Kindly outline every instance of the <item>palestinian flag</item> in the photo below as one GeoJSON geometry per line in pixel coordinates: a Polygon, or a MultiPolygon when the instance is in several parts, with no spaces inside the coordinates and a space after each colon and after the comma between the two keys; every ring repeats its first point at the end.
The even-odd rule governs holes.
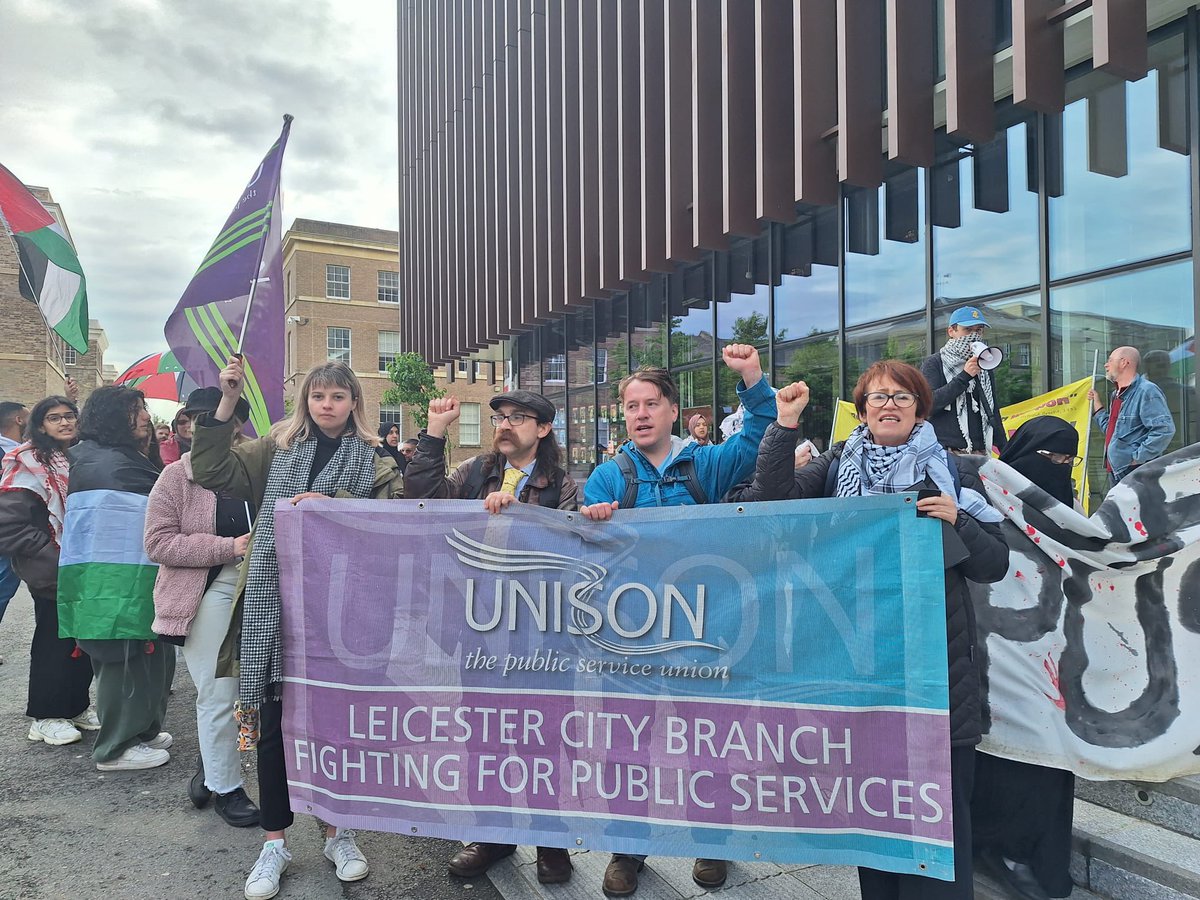
{"type": "Polygon", "coordinates": [[[153,589],[158,567],[146,555],[143,542],[148,496],[157,476],[157,468],[133,448],[103,446],[85,440],[68,451],[71,467],[59,562],[58,591],[59,634],[63,637],[98,640],[119,639],[149,640],[154,637],[151,627],[154,618],[153,589]]]}
{"type": "Polygon", "coordinates": [[[0,164],[0,218],[6,223],[16,242],[21,270],[20,287],[22,295],[38,304],[49,326],[69,345],[82,354],[88,351],[88,313],[85,277],[74,249],[60,226],[41,204],[8,169],[0,164]]]}

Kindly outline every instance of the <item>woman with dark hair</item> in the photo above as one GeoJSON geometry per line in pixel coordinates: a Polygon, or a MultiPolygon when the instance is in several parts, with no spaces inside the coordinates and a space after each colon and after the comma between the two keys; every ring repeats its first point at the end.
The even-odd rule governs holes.
{"type": "Polygon", "coordinates": [[[375,450],[379,456],[392,459],[403,474],[408,461],[399,451],[400,438],[399,425],[395,423],[384,423],[379,426],[378,432],[381,443],[375,450]]]}
{"type": "MultiPolygon", "coordinates": [[[[1071,771],[1015,761],[977,751],[975,759],[975,783],[971,808],[976,856],[983,866],[1012,896],[1032,900],[1070,896],[1073,886],[1069,871],[1075,777],[1071,771]]],[[[1015,431],[999,458],[1060,503],[1070,506],[1075,502],[1071,470],[1078,461],[1079,434],[1068,422],[1053,416],[1039,416],[1026,421],[1015,431]]]]}
{"type": "Polygon", "coordinates": [[[0,484],[0,542],[12,555],[15,570],[28,586],[34,604],[35,628],[30,649],[29,687],[26,714],[33,720],[27,737],[55,746],[80,741],[80,730],[95,730],[101,727],[94,710],[89,707],[89,689],[92,678],[91,662],[71,638],[60,638],[56,595],[60,546],[65,515],[69,465],[66,452],[75,440],[78,408],[65,396],[49,396],[32,408],[26,432],[27,441],[5,457],[0,484]]]}
{"type": "Polygon", "coordinates": [[[160,471],[139,449],[152,434],[151,421],[141,392],[122,385],[100,387],[87,399],[80,421],[80,442],[68,453],[71,463],[58,586],[58,606],[61,633],[73,636],[90,656],[97,683],[97,708],[101,725],[92,757],[100,771],[152,768],[167,763],[172,737],[161,730],[175,664],[175,649],[160,641],[151,628],[154,616],[153,591],[156,567],[145,555],[143,536],[148,497],[160,471]]]}
{"type": "Polygon", "coordinates": [[[918,369],[897,360],[884,360],[871,365],[860,377],[852,394],[861,424],[848,438],[799,469],[793,465],[799,422],[810,393],[803,381],[786,386],[777,395],[778,418],[767,430],[760,447],[754,481],[726,496],[734,502],[825,497],[845,498],[927,489],[938,494],[917,500],[918,513],[944,521],[965,547],[965,557],[944,570],[948,665],[951,796],[955,869],[952,882],[859,867],[860,894],[873,900],[966,900],[973,896],[972,847],[970,807],[976,745],[981,738],[980,675],[974,659],[975,621],[965,580],[989,584],[1005,577],[1009,552],[1000,530],[1002,515],[988,504],[975,471],[942,448],[928,419],[933,405],[931,388],[918,369]]]}

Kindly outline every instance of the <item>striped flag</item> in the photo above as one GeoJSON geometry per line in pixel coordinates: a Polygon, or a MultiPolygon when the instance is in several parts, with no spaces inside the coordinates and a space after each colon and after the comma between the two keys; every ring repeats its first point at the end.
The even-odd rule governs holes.
{"type": "Polygon", "coordinates": [[[154,636],[151,626],[154,618],[153,589],[158,567],[147,558],[143,543],[148,498],[159,470],[132,447],[108,447],[86,439],[68,451],[71,466],[59,561],[58,592],[59,634],[64,637],[98,640],[123,639],[150,640],[154,636]]]}
{"type": "Polygon", "coordinates": [[[69,345],[79,352],[87,353],[89,328],[86,281],[74,248],[59,224],[13,173],[0,164],[0,213],[17,246],[21,271],[20,292],[28,299],[38,304],[47,323],[69,345]]]}
{"type": "Polygon", "coordinates": [[[282,158],[291,126],[288,116],[280,136],[260,164],[198,268],[164,329],[167,343],[188,376],[201,387],[219,387],[219,373],[230,356],[242,349],[246,375],[245,397],[251,406],[247,430],[262,436],[284,415],[283,391],[284,301],[280,188],[282,158]]]}

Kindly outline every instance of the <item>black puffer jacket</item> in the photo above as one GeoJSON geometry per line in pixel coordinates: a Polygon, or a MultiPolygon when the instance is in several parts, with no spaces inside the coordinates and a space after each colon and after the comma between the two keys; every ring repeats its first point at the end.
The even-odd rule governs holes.
{"type": "MultiPolygon", "coordinates": [[[[955,530],[970,554],[965,561],[945,571],[950,729],[952,747],[978,744],[981,734],[981,708],[980,677],[974,650],[976,635],[975,617],[966,582],[991,583],[1001,580],[1007,572],[1009,548],[1003,539],[999,523],[985,524],[961,512],[955,530]]],[[[726,502],[747,502],[825,497],[829,466],[840,457],[842,444],[836,445],[799,470],[794,470],[794,454],[799,431],[771,423],[761,443],[753,481],[737,486],[724,498],[726,502]]],[[[972,488],[983,494],[982,485],[973,468],[957,460],[962,488],[972,488]]]]}

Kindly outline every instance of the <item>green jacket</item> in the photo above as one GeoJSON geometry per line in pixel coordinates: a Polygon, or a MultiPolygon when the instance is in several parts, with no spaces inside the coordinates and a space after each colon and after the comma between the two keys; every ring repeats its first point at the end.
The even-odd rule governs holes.
{"type": "MultiPolygon", "coordinates": [[[[211,419],[204,419],[194,424],[191,460],[194,481],[204,487],[253,503],[256,508],[261,505],[277,445],[272,437],[261,437],[232,447],[233,423],[211,424],[211,419]]],[[[242,615],[241,603],[248,573],[248,565],[242,564],[232,610],[231,621],[217,658],[217,677],[229,677],[238,675],[238,649],[240,638],[242,615]]],[[[403,478],[394,460],[375,455],[376,476],[372,492],[373,499],[390,499],[403,496],[403,478]]],[[[249,559],[256,532],[253,528],[245,558],[249,559]]],[[[339,492],[338,497],[351,497],[346,492],[339,492]]]]}

